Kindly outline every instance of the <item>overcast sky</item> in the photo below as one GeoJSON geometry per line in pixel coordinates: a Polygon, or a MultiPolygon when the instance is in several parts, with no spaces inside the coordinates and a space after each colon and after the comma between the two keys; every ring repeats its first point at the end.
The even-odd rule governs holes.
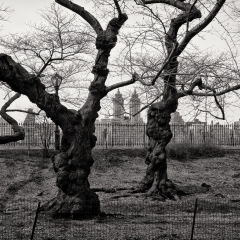
{"type": "MultiPolygon", "coordinates": [[[[9,21],[3,23],[1,31],[6,34],[9,33],[22,32],[28,28],[27,23],[36,23],[40,21],[40,17],[38,13],[46,7],[51,6],[49,5],[55,1],[53,0],[4,0],[6,1],[0,0],[0,5],[7,6],[13,11],[9,17],[9,21]]],[[[194,41],[198,41],[204,50],[210,48],[217,51],[221,48],[222,49],[226,47],[220,39],[214,35],[208,34],[202,38],[197,37],[194,41]]],[[[88,9],[90,5],[88,4],[86,0],[73,0],[73,2],[82,4],[88,9]]],[[[234,121],[239,120],[239,116],[236,116],[236,114],[231,114],[231,112],[228,114],[233,115],[228,118],[234,121]]],[[[24,107],[28,107],[27,102],[25,106],[23,106],[26,103],[22,104],[16,103],[16,107],[20,107],[20,105],[24,107]]],[[[215,27],[218,28],[219,24],[215,23],[215,27]]],[[[1,106],[4,100],[0,100],[1,106]]],[[[25,115],[20,114],[22,119],[25,115]]],[[[218,18],[222,18],[219,15],[218,18]]]]}
{"type": "Polygon", "coordinates": [[[37,13],[40,9],[44,9],[44,7],[47,7],[54,1],[52,0],[8,0],[4,1],[0,0],[0,1],[4,6],[8,6],[13,12],[11,13],[9,18],[9,22],[5,23],[4,23],[3,27],[4,31],[9,32],[23,31],[26,27],[26,23],[31,22],[36,22],[38,18],[39,20],[39,16],[37,13]]]}

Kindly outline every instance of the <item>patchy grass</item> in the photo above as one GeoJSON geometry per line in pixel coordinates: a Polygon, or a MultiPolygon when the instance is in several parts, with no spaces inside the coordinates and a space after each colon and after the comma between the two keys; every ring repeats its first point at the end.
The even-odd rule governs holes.
{"type": "MultiPolygon", "coordinates": [[[[240,223],[240,204],[240,175],[239,154],[226,154],[221,157],[197,158],[193,161],[177,161],[173,159],[168,159],[168,176],[175,184],[187,187],[197,187],[204,183],[211,186],[210,191],[186,196],[179,202],[168,201],[164,202],[153,201],[140,195],[129,195],[127,190],[137,185],[144,175],[146,168],[144,161],[146,150],[130,149],[108,150],[96,149],[92,152],[95,160],[89,177],[89,181],[92,188],[101,189],[111,189],[115,191],[103,192],[97,192],[101,202],[101,211],[105,213],[91,220],[78,221],[59,219],[52,219],[40,212],[34,239],[56,240],[73,239],[150,239],[154,240],[165,239],[189,239],[190,235],[195,198],[199,197],[199,204],[196,222],[196,234],[194,239],[239,239],[240,223]]],[[[37,152],[33,152],[28,155],[21,151],[13,153],[5,151],[0,160],[2,184],[0,186],[0,202],[2,213],[0,210],[0,238],[5,235],[9,239],[30,239],[33,222],[38,200],[43,204],[57,193],[55,185],[55,174],[52,168],[51,159],[43,159],[37,152]]]]}
{"type": "MultiPolygon", "coordinates": [[[[1,148],[0,152],[1,154],[1,158],[12,159],[13,159],[21,161],[23,157],[43,157],[43,149],[33,149],[29,150],[29,151],[25,149],[9,150],[2,150],[1,148]]],[[[50,157],[57,152],[56,151],[51,149],[49,149],[49,157],[50,157]]]]}

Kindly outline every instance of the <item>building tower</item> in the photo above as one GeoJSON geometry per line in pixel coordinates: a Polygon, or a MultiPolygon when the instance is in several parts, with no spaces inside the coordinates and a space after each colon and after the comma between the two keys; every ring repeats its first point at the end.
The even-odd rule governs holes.
{"type": "Polygon", "coordinates": [[[29,144],[33,144],[36,143],[35,134],[37,133],[35,123],[35,115],[30,113],[33,113],[33,109],[31,108],[29,108],[28,111],[29,112],[26,117],[23,123],[23,124],[25,131],[26,135],[25,136],[25,141],[29,146],[29,144]]]}
{"type": "Polygon", "coordinates": [[[29,112],[26,117],[23,123],[23,125],[32,124],[36,123],[35,122],[35,115],[30,113],[33,113],[33,109],[31,108],[29,108],[28,111],[29,112]]]}
{"type": "Polygon", "coordinates": [[[135,89],[130,100],[130,114],[131,122],[139,122],[141,121],[140,114],[139,112],[137,115],[133,116],[135,114],[140,111],[140,100],[136,91],[136,89],[135,89]]]}
{"type": "Polygon", "coordinates": [[[120,94],[119,88],[117,93],[116,93],[114,98],[113,99],[113,111],[114,119],[119,120],[123,120],[124,118],[124,100],[121,93],[120,94]]]}
{"type": "Polygon", "coordinates": [[[170,124],[175,125],[184,125],[184,121],[182,117],[178,111],[175,112],[171,114],[171,120],[170,124]]]}

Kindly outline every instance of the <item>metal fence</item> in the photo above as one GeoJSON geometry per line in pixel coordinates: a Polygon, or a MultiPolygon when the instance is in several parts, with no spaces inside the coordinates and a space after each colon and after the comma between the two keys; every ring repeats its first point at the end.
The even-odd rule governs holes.
{"type": "Polygon", "coordinates": [[[131,201],[118,199],[118,201],[104,201],[101,207],[102,215],[91,219],[76,220],[66,219],[53,219],[42,212],[37,212],[38,206],[37,202],[30,202],[26,200],[20,200],[13,202],[8,202],[0,211],[0,239],[9,240],[31,239],[40,240],[77,240],[84,239],[88,240],[92,239],[111,240],[117,239],[128,240],[132,239],[143,240],[149,239],[150,240],[178,239],[185,240],[190,239],[201,240],[205,239],[209,240],[213,239],[240,240],[240,206],[239,202],[226,201],[215,201],[203,199],[198,200],[197,206],[194,199],[175,202],[167,202],[149,201],[136,199],[131,201]]]}
{"type": "MultiPolygon", "coordinates": [[[[182,125],[176,125],[171,125],[173,136],[171,142],[172,144],[176,143],[199,144],[212,144],[222,146],[227,146],[240,147],[240,125],[228,124],[230,125],[206,125],[202,124],[182,125]]],[[[96,146],[107,148],[114,147],[146,147],[148,143],[148,138],[146,134],[146,124],[131,124],[133,123],[126,124],[118,122],[114,122],[110,123],[97,123],[95,133],[97,140],[96,146]]],[[[3,145],[0,145],[1,148],[42,148],[45,142],[49,140],[50,148],[54,148],[54,138],[55,124],[42,124],[34,123],[32,124],[26,124],[22,126],[25,128],[26,135],[25,139],[17,142],[3,145]]],[[[0,134],[3,135],[12,134],[11,126],[4,123],[0,123],[0,134]]]]}

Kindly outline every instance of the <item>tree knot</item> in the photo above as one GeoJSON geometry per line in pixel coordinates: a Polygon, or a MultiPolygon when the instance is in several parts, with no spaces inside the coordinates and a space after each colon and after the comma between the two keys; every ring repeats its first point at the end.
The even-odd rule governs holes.
{"type": "Polygon", "coordinates": [[[113,27],[114,28],[116,29],[112,30],[116,32],[117,35],[118,33],[118,31],[124,23],[128,18],[127,14],[123,13],[117,18],[112,18],[114,19],[110,20],[109,25],[113,27]]]}
{"type": "Polygon", "coordinates": [[[106,49],[108,45],[108,42],[106,36],[106,32],[104,31],[99,34],[98,35],[96,39],[96,48],[99,49],[106,49]]]}
{"type": "Polygon", "coordinates": [[[93,74],[97,74],[104,77],[108,77],[107,76],[109,72],[109,70],[104,66],[99,64],[95,64],[97,65],[93,66],[92,72],[93,74]]]}
{"type": "Polygon", "coordinates": [[[118,18],[112,18],[114,19],[110,20],[109,25],[110,25],[115,28],[117,28],[118,31],[121,27],[122,25],[122,24],[119,20],[118,18]]]}
{"type": "Polygon", "coordinates": [[[89,92],[90,90],[91,94],[95,95],[96,94],[100,94],[101,96],[105,96],[107,94],[106,87],[102,86],[102,84],[100,82],[96,81],[95,81],[91,83],[89,88],[89,92]]]}
{"type": "Polygon", "coordinates": [[[170,114],[162,113],[160,113],[160,112],[156,114],[155,117],[156,120],[158,124],[158,126],[164,125],[166,123],[170,122],[171,117],[170,114]]]}
{"type": "Polygon", "coordinates": [[[169,122],[171,118],[170,113],[161,112],[157,110],[153,110],[151,111],[150,111],[148,115],[150,117],[148,118],[154,119],[155,122],[159,124],[157,125],[162,125],[166,123],[167,122],[169,122]]]}
{"type": "Polygon", "coordinates": [[[106,31],[104,31],[99,34],[98,35],[96,39],[96,48],[98,49],[102,49],[104,50],[113,48],[115,45],[117,40],[117,36],[113,34],[113,35],[112,37],[110,33],[110,37],[109,35],[108,37],[106,31]]]}

